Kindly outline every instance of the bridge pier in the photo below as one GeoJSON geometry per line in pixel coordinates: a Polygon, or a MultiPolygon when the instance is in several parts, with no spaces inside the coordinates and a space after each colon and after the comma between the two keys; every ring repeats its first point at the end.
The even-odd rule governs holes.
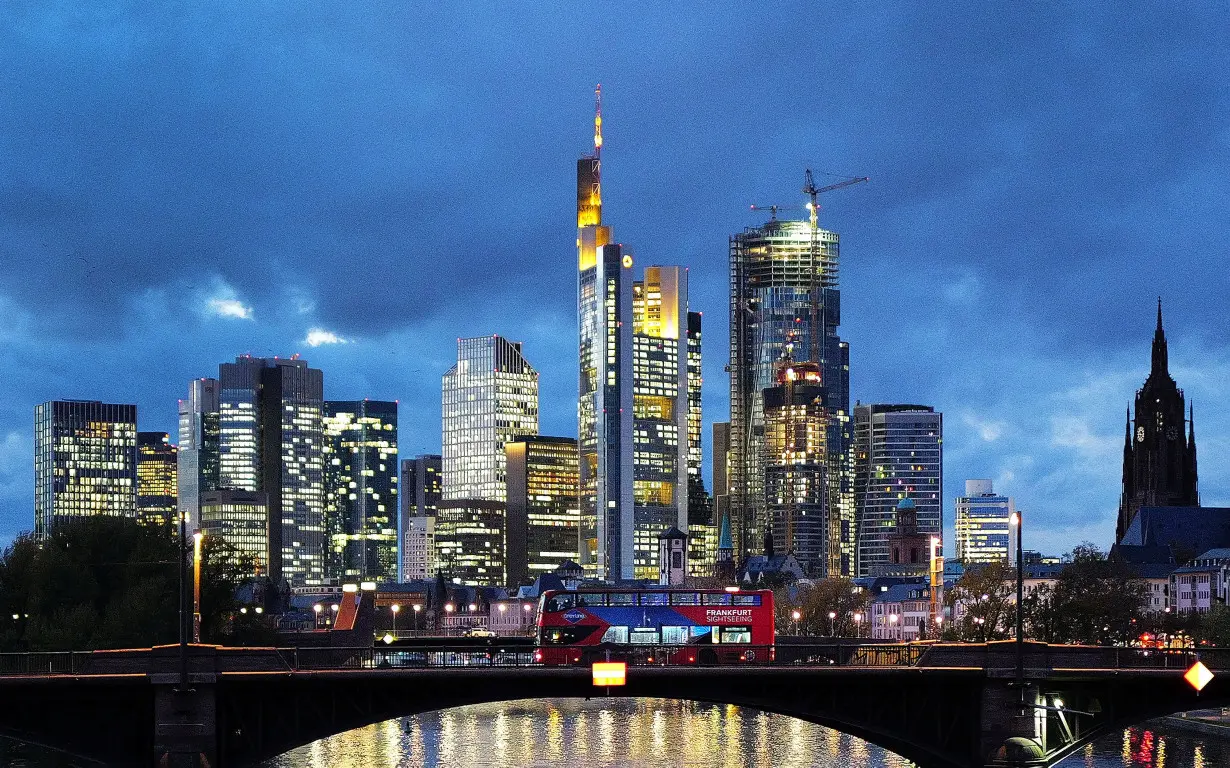
{"type": "Polygon", "coordinates": [[[149,677],[154,689],[154,712],[153,764],[159,768],[213,768],[218,765],[216,675],[216,648],[211,646],[189,646],[187,672],[185,676],[179,647],[175,646],[153,648],[153,672],[149,677]]]}

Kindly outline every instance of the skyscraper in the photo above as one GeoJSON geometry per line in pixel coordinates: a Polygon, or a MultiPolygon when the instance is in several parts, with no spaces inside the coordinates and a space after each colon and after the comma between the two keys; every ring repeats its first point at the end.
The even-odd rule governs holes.
{"type": "Polygon", "coordinates": [[[1162,323],[1161,299],[1158,300],[1157,321],[1152,348],[1151,370],[1142,388],[1136,392],[1134,427],[1131,411],[1128,415],[1123,455],[1122,490],[1115,541],[1121,540],[1139,509],[1145,506],[1199,506],[1196,444],[1194,433],[1194,407],[1186,407],[1184,395],[1168,372],[1168,347],[1162,323]]]}
{"type": "Polygon", "coordinates": [[[220,459],[219,488],[265,493],[268,498],[268,573],[274,581],[284,580],[295,586],[323,584],[324,578],[324,478],[322,414],[323,408],[323,373],[300,358],[256,358],[241,355],[234,363],[220,364],[220,459]]]}
{"type": "Polygon", "coordinates": [[[186,528],[190,531],[200,526],[199,507],[201,493],[218,490],[220,479],[220,447],[221,433],[220,410],[220,383],[215,378],[200,378],[190,382],[188,397],[179,401],[179,442],[177,456],[178,471],[177,490],[179,512],[186,516],[186,528]]]}
{"type": "Polygon", "coordinates": [[[268,510],[268,497],[265,493],[236,490],[207,490],[200,493],[198,499],[199,527],[207,537],[223,539],[235,549],[241,558],[249,566],[248,574],[252,576],[268,576],[269,536],[270,520],[268,510]]]}
{"type": "MultiPolygon", "coordinates": [[[[736,558],[741,559],[759,547],[765,533],[767,517],[765,477],[765,391],[777,385],[777,365],[788,345],[793,361],[817,365],[825,395],[826,413],[825,460],[828,488],[823,513],[826,530],[835,532],[832,546],[840,547],[840,573],[853,572],[853,509],[851,452],[852,428],[849,410],[849,346],[837,335],[840,322],[840,292],[838,288],[839,235],[819,228],[814,221],[785,221],[774,218],[760,227],[750,228],[730,238],[730,334],[731,415],[729,461],[729,501],[736,558]]],[[[838,555],[826,555],[823,562],[838,563],[838,555]]]]}
{"type": "Polygon", "coordinates": [[[175,522],[177,503],[177,447],[170,442],[168,433],[163,432],[137,432],[137,516],[141,522],[159,527],[170,526],[175,522]]]}
{"type": "Polygon", "coordinates": [[[436,572],[434,553],[434,527],[435,519],[442,496],[442,456],[425,454],[401,461],[401,479],[399,485],[400,521],[399,530],[401,569],[401,581],[428,577],[436,572]]]}
{"type": "Polygon", "coordinates": [[[508,585],[515,586],[531,582],[538,577],[577,557],[579,510],[577,493],[579,485],[576,439],[561,437],[531,436],[506,444],[507,470],[507,525],[506,530],[508,585]]]}
{"type": "Polygon", "coordinates": [[[955,500],[955,549],[957,559],[965,564],[1000,562],[1015,566],[1015,546],[1010,520],[1015,508],[1013,499],[995,493],[991,479],[965,480],[965,494],[955,500]]]}
{"type": "Polygon", "coordinates": [[[857,570],[860,576],[867,575],[872,567],[890,562],[889,538],[895,527],[897,506],[902,499],[909,498],[915,504],[918,534],[942,536],[942,415],[929,406],[897,404],[859,404],[855,406],[854,457],[858,542],[857,570]]]}
{"type": "Polygon", "coordinates": [[[398,510],[397,402],[361,400],[357,401],[325,401],[324,408],[326,498],[325,513],[327,541],[326,578],[337,582],[348,581],[393,580],[397,578],[398,510]]]}
{"type": "Polygon", "coordinates": [[[522,436],[538,434],[538,375],[523,356],[521,344],[494,335],[475,338],[457,339],[458,361],[442,378],[442,487],[444,500],[469,499],[503,501],[505,493],[505,444],[522,436]]]}
{"type": "Polygon", "coordinates": [[[437,566],[447,579],[471,586],[505,586],[508,582],[506,551],[506,510],[504,500],[457,499],[442,501],[435,519],[435,555],[437,566]]]}
{"type": "Polygon", "coordinates": [[[98,515],[135,517],[137,510],[137,409],[135,405],[70,400],[45,402],[36,406],[34,418],[35,452],[35,536],[41,539],[50,535],[56,525],[69,519],[98,515]]]}

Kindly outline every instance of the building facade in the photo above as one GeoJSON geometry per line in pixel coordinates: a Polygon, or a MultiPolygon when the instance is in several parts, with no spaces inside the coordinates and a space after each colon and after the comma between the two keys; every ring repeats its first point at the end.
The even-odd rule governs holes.
{"type": "Polygon", "coordinates": [[[189,382],[188,398],[178,401],[179,424],[179,440],[177,456],[177,481],[178,509],[185,518],[186,526],[190,531],[200,527],[199,506],[201,493],[219,489],[220,478],[220,446],[221,432],[220,409],[220,381],[214,378],[201,378],[189,382]]]}
{"type": "Polygon", "coordinates": [[[220,392],[219,488],[266,493],[268,516],[268,574],[275,582],[284,580],[293,587],[323,585],[325,540],[324,522],[323,373],[300,358],[259,358],[240,356],[232,363],[221,363],[219,372],[220,392]]]}
{"type": "Polygon", "coordinates": [[[390,581],[397,578],[399,466],[397,448],[397,403],[390,401],[325,401],[323,418],[326,486],[325,520],[327,537],[326,578],[334,582],[353,581],[390,581]]]}
{"type": "Polygon", "coordinates": [[[508,582],[506,551],[506,509],[504,501],[462,499],[442,501],[435,520],[435,557],[438,570],[448,581],[469,586],[505,586],[508,582]]]}
{"type": "Polygon", "coordinates": [[[1185,406],[1184,394],[1168,372],[1168,347],[1163,328],[1160,298],[1157,310],[1157,322],[1152,348],[1151,370],[1143,386],[1135,395],[1135,420],[1129,411],[1123,453],[1122,490],[1115,541],[1122,541],[1140,507],[1183,507],[1199,505],[1196,446],[1194,432],[1194,412],[1185,406]]]}
{"type": "Polygon", "coordinates": [[[442,493],[445,500],[471,499],[503,501],[505,492],[505,444],[524,436],[538,434],[538,375],[523,356],[521,344],[497,336],[457,339],[458,360],[442,378],[442,493]]]}
{"type": "Polygon", "coordinates": [[[137,432],[137,517],[143,523],[159,527],[170,527],[175,523],[177,504],[177,447],[171,443],[169,435],[164,432],[137,432]]]}
{"type": "Polygon", "coordinates": [[[541,575],[553,572],[562,564],[575,560],[577,555],[580,513],[578,496],[579,480],[576,439],[561,437],[532,436],[506,444],[507,476],[507,521],[506,534],[508,586],[530,584],[541,575]]]}
{"type": "Polygon", "coordinates": [[[247,569],[248,574],[255,577],[268,575],[269,547],[268,543],[270,522],[268,510],[268,497],[266,493],[237,490],[208,490],[199,495],[199,527],[207,537],[223,539],[235,549],[247,569]]]}
{"type": "Polygon", "coordinates": [[[850,455],[852,427],[849,409],[849,346],[837,335],[840,322],[840,292],[838,287],[839,235],[818,228],[814,222],[774,220],[730,237],[730,361],[731,411],[729,453],[729,502],[736,556],[742,558],[761,545],[769,518],[765,482],[765,425],[764,392],[777,385],[777,365],[789,344],[793,361],[814,364],[820,371],[820,384],[825,388],[828,423],[825,443],[828,490],[824,515],[827,526],[840,534],[840,573],[851,574],[854,561],[853,504],[850,455]]]}
{"type": "Polygon", "coordinates": [[[35,457],[35,536],[40,539],[50,536],[56,525],[70,519],[100,515],[137,517],[137,410],[136,405],[70,400],[45,402],[36,406],[34,417],[35,457]]]}
{"type": "Polygon", "coordinates": [[[410,574],[435,574],[434,545],[422,538],[427,535],[434,542],[434,521],[442,496],[442,456],[433,454],[425,454],[402,460],[399,487],[400,522],[398,527],[401,543],[401,581],[428,577],[410,574]],[[407,557],[412,548],[416,552],[423,551],[421,558],[407,557]]]}
{"type": "Polygon", "coordinates": [[[854,448],[856,520],[858,535],[857,569],[860,576],[869,575],[875,566],[886,564],[890,561],[889,538],[894,529],[897,506],[902,499],[910,498],[916,506],[918,532],[942,537],[942,415],[929,406],[896,404],[858,404],[855,408],[855,439],[854,448]]]}
{"type": "Polygon", "coordinates": [[[956,498],[955,535],[956,558],[965,565],[996,562],[1016,566],[1014,531],[1011,521],[1015,508],[1013,499],[995,493],[991,479],[965,480],[965,495],[956,498]]]}

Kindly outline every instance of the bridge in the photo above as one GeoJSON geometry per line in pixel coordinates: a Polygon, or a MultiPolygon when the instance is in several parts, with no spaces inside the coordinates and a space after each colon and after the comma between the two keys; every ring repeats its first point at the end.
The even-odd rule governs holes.
{"type": "Polygon", "coordinates": [[[533,649],[526,646],[252,649],[197,646],[72,653],[0,654],[0,734],[112,765],[231,768],[253,764],[324,737],[391,718],[479,703],[531,698],[615,696],[669,698],[728,704],[795,717],[857,736],[912,760],[922,768],[1047,768],[1101,735],[1147,719],[1193,709],[1230,705],[1230,649],[1201,652],[1198,658],[1218,675],[1199,693],[1182,678],[1198,656],[1191,652],[1005,642],[978,644],[845,645],[834,643],[755,649],[738,665],[700,666],[676,648],[644,648],[625,658],[629,665],[624,687],[595,688],[586,657],[573,666],[547,667],[535,662],[533,649]]]}

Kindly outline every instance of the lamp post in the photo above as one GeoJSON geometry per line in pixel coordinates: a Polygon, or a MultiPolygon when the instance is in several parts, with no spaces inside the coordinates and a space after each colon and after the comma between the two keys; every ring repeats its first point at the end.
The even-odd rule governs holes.
{"type": "Polygon", "coordinates": [[[830,637],[835,637],[835,619],[837,615],[835,611],[831,611],[827,614],[830,620],[830,637]]]}
{"type": "Polygon", "coordinates": [[[414,621],[414,628],[416,632],[419,628],[419,616],[423,606],[417,603],[413,605],[414,621]]]}
{"type": "Polygon", "coordinates": [[[899,639],[897,635],[896,625],[898,620],[898,615],[894,613],[888,615],[888,618],[892,639],[899,639]]]}
{"type": "Polygon", "coordinates": [[[178,615],[179,619],[180,673],[179,686],[181,690],[187,689],[188,669],[188,655],[187,651],[188,633],[186,621],[187,591],[187,557],[186,528],[187,514],[182,511],[179,515],[179,608],[178,615]]]}
{"type": "Polygon", "coordinates": [[[855,625],[856,632],[855,634],[856,638],[861,638],[861,622],[864,615],[860,612],[856,612],[853,614],[853,618],[855,625]]]}
{"type": "Polygon", "coordinates": [[[799,623],[801,616],[800,611],[794,610],[791,615],[794,623],[795,635],[797,636],[799,633],[799,623]]]}
{"type": "Polygon", "coordinates": [[[1022,535],[1023,522],[1021,512],[1013,511],[1010,518],[1010,523],[1016,527],[1016,564],[1017,568],[1016,613],[1015,637],[1016,641],[1016,682],[1019,690],[1022,704],[1024,703],[1023,631],[1023,558],[1022,535]]]}
{"type": "Polygon", "coordinates": [[[392,633],[396,638],[397,630],[397,617],[400,610],[400,605],[396,604],[392,604],[390,608],[392,615],[392,633]]]}
{"type": "Polygon", "coordinates": [[[315,623],[314,628],[319,630],[320,626],[320,622],[321,614],[323,607],[319,602],[313,606],[313,610],[315,614],[315,623]]]}
{"type": "Polygon", "coordinates": [[[193,603],[193,643],[200,643],[201,620],[200,603],[201,575],[201,554],[204,535],[203,531],[198,530],[193,533],[194,549],[194,580],[193,603]]]}

